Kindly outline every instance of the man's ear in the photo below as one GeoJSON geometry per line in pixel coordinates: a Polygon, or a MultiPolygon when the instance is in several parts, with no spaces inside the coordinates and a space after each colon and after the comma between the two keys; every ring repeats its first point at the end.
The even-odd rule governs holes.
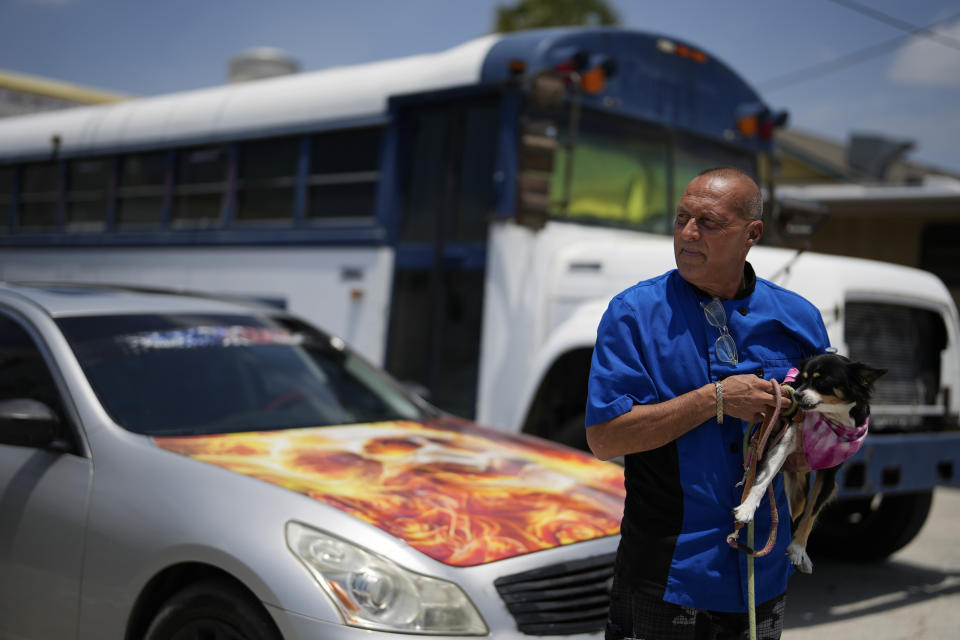
{"type": "Polygon", "coordinates": [[[763,228],[763,222],[759,220],[756,220],[749,223],[747,241],[750,246],[757,244],[762,236],[763,228]]]}

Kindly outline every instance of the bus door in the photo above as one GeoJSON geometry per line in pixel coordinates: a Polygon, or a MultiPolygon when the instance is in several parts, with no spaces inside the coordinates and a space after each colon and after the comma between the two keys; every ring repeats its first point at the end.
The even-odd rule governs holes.
{"type": "Polygon", "coordinates": [[[438,103],[409,103],[397,108],[398,139],[396,181],[396,262],[391,304],[386,367],[396,378],[423,386],[430,401],[445,410],[466,417],[474,417],[478,376],[488,221],[494,209],[494,169],[497,147],[498,100],[493,96],[464,98],[438,103]]]}

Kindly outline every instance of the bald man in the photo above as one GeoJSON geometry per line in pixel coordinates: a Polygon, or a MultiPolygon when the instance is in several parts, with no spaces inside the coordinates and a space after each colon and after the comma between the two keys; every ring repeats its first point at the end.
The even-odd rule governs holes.
{"type": "MultiPolygon", "coordinates": [[[[743,637],[748,628],[746,555],[731,548],[725,541],[733,526],[732,509],[740,503],[744,431],[775,406],[769,378],[781,380],[794,363],[827,350],[829,342],[819,311],[800,296],[757,277],[746,256],[763,235],[762,196],[753,178],[736,168],[720,167],[702,172],[689,182],[677,207],[674,228],[675,269],[630,287],[613,298],[600,322],[590,375],[586,416],[587,442],[599,459],[624,458],[626,497],[606,638],[698,639],[743,637]]],[[[785,553],[790,539],[789,517],[780,520],[776,547],[769,555],[755,559],[757,618],[760,638],[780,638],[787,580],[793,569],[785,553]]],[[[766,540],[771,522],[769,504],[764,503],[755,515],[756,539],[766,540]]],[[[773,484],[780,513],[789,513],[780,477],[773,484]]]]}

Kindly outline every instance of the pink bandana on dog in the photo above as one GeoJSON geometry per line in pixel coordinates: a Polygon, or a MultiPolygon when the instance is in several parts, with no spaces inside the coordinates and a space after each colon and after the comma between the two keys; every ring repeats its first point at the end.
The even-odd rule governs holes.
{"type": "MultiPolygon", "coordinates": [[[[861,447],[868,431],[869,418],[859,427],[847,427],[815,411],[806,411],[801,424],[801,437],[803,450],[807,464],[811,470],[819,470],[836,466],[853,456],[861,447]]],[[[793,383],[800,371],[793,367],[786,375],[784,383],[793,383]]]]}

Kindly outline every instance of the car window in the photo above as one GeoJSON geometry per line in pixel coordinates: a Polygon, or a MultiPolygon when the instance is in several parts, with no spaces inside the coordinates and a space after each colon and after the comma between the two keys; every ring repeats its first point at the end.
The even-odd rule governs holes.
{"type": "Polygon", "coordinates": [[[58,388],[41,352],[28,332],[18,322],[7,316],[0,313],[0,400],[25,399],[37,400],[50,408],[59,418],[62,424],[66,424],[66,418],[58,388]]]}
{"type": "Polygon", "coordinates": [[[299,321],[249,315],[152,314],[64,318],[57,320],[98,397],[115,422],[131,431],[151,435],[211,434],[423,418],[419,404],[385,376],[331,338],[299,321]]]}

